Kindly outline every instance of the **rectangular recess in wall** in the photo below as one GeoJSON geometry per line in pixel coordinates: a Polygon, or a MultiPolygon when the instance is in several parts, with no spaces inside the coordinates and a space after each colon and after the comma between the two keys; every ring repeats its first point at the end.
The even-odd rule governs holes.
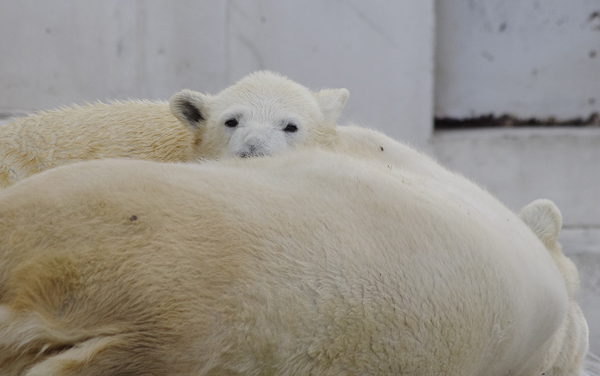
{"type": "Polygon", "coordinates": [[[466,1],[436,0],[436,48],[435,103],[436,129],[515,126],[597,126],[600,108],[600,2],[585,0],[524,0],[520,1],[498,0],[472,0],[466,1]]]}

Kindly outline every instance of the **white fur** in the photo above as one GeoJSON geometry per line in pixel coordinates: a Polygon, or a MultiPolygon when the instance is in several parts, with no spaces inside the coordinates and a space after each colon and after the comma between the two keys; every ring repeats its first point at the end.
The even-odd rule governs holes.
{"type": "Polygon", "coordinates": [[[170,110],[192,130],[203,159],[279,154],[275,157],[210,162],[199,166],[114,160],[77,164],[46,172],[0,192],[0,369],[3,375],[86,375],[129,374],[200,375],[208,374],[283,375],[315,374],[528,375],[579,375],[587,344],[587,326],[575,299],[578,288],[577,269],[562,253],[556,239],[562,222],[559,210],[549,201],[534,202],[523,209],[519,218],[482,189],[415,150],[374,131],[354,126],[340,127],[334,124],[348,96],[344,89],[313,92],[271,72],[257,72],[213,97],[185,90],[171,98],[170,110]],[[283,131],[290,123],[298,127],[296,132],[283,131]],[[234,128],[225,125],[231,118],[238,121],[234,128]]]}
{"type": "Polygon", "coordinates": [[[100,352],[105,348],[115,344],[119,340],[112,337],[103,337],[99,336],[83,342],[71,348],[38,363],[26,372],[25,371],[24,376],[38,376],[61,375],[67,372],[74,374],[79,372],[78,368],[83,368],[85,364],[93,359],[94,355],[100,352]],[[64,365],[69,365],[70,363],[74,365],[72,368],[64,365]]]}
{"type": "Polygon", "coordinates": [[[250,75],[234,85],[213,96],[185,90],[174,95],[168,104],[164,102],[134,101],[90,104],[37,113],[11,122],[0,128],[0,187],[8,186],[29,176],[48,169],[78,161],[108,158],[127,158],[168,162],[182,162],[222,158],[226,156],[246,157],[276,154],[300,146],[312,146],[330,142],[335,132],[335,123],[348,97],[347,89],[326,89],[314,93],[289,79],[268,71],[261,71],[250,75]],[[239,122],[235,127],[228,127],[224,124],[232,118],[239,122]]]}
{"type": "Polygon", "coordinates": [[[202,147],[215,157],[231,156],[244,157],[271,155],[303,145],[304,146],[323,142],[333,130],[349,94],[346,89],[327,89],[314,93],[302,86],[284,77],[270,71],[259,71],[248,76],[215,96],[206,95],[188,90],[175,94],[170,101],[171,112],[201,137],[203,141],[202,147]],[[234,127],[227,126],[229,120],[237,123],[234,127]],[[286,130],[288,126],[293,126],[292,130],[286,130]]]}
{"type": "Polygon", "coordinates": [[[552,201],[545,199],[539,199],[525,206],[520,213],[521,218],[544,244],[560,270],[569,296],[569,310],[563,323],[555,335],[555,339],[552,348],[548,353],[546,363],[554,368],[559,369],[565,374],[578,374],[581,370],[581,363],[585,358],[588,351],[588,325],[577,302],[577,294],[579,290],[579,276],[575,264],[564,255],[561,250],[561,245],[556,241],[562,226],[562,216],[559,209],[552,201]]]}
{"type": "Polygon", "coordinates": [[[166,102],[134,101],[87,104],[83,106],[64,107],[53,111],[45,111],[14,120],[0,127],[0,187],[5,187],[34,174],[59,166],[85,160],[108,158],[127,158],[160,161],[164,162],[193,161],[200,157],[198,146],[199,142],[184,124],[172,115],[166,102]]]}
{"type": "Polygon", "coordinates": [[[316,149],[291,151],[272,158],[229,159],[197,165],[169,164],[120,160],[87,162],[50,170],[0,192],[0,304],[18,317],[34,312],[56,331],[81,335],[63,348],[30,358],[9,340],[0,346],[0,365],[9,364],[9,370],[30,369],[52,375],[160,374],[164,375],[267,374],[283,375],[402,374],[437,375],[578,375],[581,371],[580,347],[587,339],[578,323],[585,322],[573,305],[562,266],[526,223],[483,190],[462,177],[448,172],[429,158],[372,131],[345,127],[328,152],[316,149]],[[87,345],[109,336],[116,341],[97,347],[87,345]],[[110,335],[102,332],[107,326],[115,329],[110,335]],[[566,313],[579,315],[573,322],[566,313]]]}

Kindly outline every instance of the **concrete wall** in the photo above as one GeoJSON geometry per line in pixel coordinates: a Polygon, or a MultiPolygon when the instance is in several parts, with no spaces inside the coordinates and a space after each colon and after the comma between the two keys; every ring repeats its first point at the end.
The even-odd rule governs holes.
{"type": "Polygon", "coordinates": [[[469,117],[492,113],[498,115],[508,113],[520,117],[529,117],[567,119],[589,116],[592,112],[600,112],[600,2],[595,0],[441,0],[437,2],[437,62],[435,108],[436,115],[447,117],[469,117]]]}
{"type": "Polygon", "coordinates": [[[0,113],[10,114],[93,100],[136,98],[166,99],[183,88],[215,93],[249,73],[259,69],[273,69],[313,89],[325,87],[347,87],[351,93],[344,118],[373,124],[392,136],[424,146],[431,132],[433,69],[433,0],[407,0],[402,2],[349,0],[343,1],[208,0],[146,1],[92,0],[83,2],[76,0],[49,1],[23,0],[18,2],[0,1],[0,35],[9,37],[0,38],[0,113]]]}

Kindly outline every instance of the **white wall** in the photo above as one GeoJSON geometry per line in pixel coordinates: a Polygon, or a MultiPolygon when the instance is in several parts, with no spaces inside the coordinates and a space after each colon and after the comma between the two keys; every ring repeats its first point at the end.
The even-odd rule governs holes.
{"type": "Polygon", "coordinates": [[[225,83],[225,14],[223,1],[176,1],[172,2],[150,1],[47,1],[26,0],[18,2],[0,1],[0,48],[3,52],[0,56],[0,110],[5,111],[16,109],[32,110],[50,108],[74,102],[79,103],[85,100],[139,98],[167,98],[182,87],[193,86],[211,92],[221,89],[225,83]]]}
{"type": "MultiPolygon", "coordinates": [[[[587,118],[594,113],[600,113],[600,0],[439,0],[436,4],[436,44],[435,115],[439,117],[475,117],[488,114],[557,119],[587,118]]],[[[439,132],[431,139],[434,152],[445,164],[464,173],[484,185],[516,211],[535,198],[544,197],[554,200],[562,209],[566,227],[600,227],[600,127],[593,128],[525,129],[506,129],[439,132]]]]}
{"type": "Polygon", "coordinates": [[[343,118],[372,124],[391,135],[424,146],[430,134],[433,103],[433,0],[373,1],[320,1],[233,0],[121,1],[116,0],[0,1],[0,107],[0,112],[9,113],[49,108],[87,100],[137,98],[166,99],[184,87],[214,94],[254,70],[273,69],[313,89],[325,87],[346,87],[352,92],[343,118]]]}
{"type": "Polygon", "coordinates": [[[600,112],[600,0],[441,0],[436,2],[437,12],[437,55],[435,113],[441,117],[470,117],[491,113],[498,115],[508,113],[521,117],[529,117],[567,119],[589,116],[592,112],[600,112]]]}
{"type": "Polygon", "coordinates": [[[600,228],[600,129],[596,128],[571,129],[567,128],[507,129],[465,130],[437,133],[432,142],[436,155],[442,163],[463,173],[482,184],[510,207],[516,211],[537,198],[547,198],[553,200],[562,211],[564,224],[567,228],[586,227],[600,228]]]}

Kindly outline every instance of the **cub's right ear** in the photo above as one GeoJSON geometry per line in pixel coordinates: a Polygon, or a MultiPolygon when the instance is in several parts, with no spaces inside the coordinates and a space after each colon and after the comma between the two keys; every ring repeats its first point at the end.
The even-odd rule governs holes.
{"type": "Polygon", "coordinates": [[[199,129],[201,124],[208,118],[208,110],[211,97],[191,90],[183,90],[173,95],[169,101],[169,105],[171,113],[190,128],[193,130],[199,129]]]}

